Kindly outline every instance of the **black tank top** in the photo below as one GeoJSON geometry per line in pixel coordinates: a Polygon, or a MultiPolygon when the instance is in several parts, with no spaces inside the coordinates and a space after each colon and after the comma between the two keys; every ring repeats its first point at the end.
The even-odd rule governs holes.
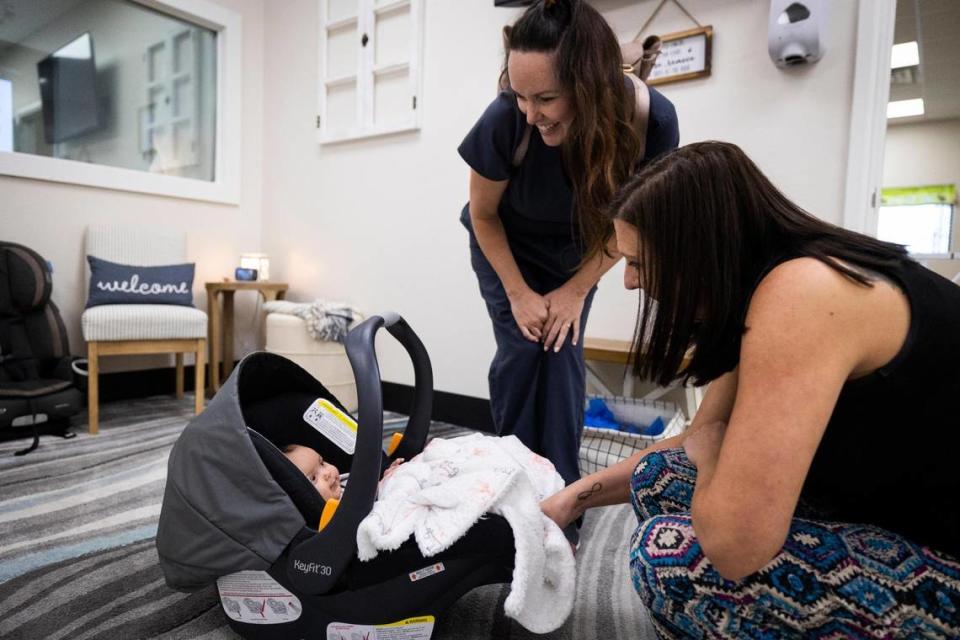
{"type": "Polygon", "coordinates": [[[889,363],[868,375],[845,383],[806,478],[801,498],[830,520],[874,525],[896,532],[916,542],[960,559],[960,287],[911,260],[906,260],[883,274],[899,286],[908,297],[911,314],[908,335],[900,351],[889,363]]]}

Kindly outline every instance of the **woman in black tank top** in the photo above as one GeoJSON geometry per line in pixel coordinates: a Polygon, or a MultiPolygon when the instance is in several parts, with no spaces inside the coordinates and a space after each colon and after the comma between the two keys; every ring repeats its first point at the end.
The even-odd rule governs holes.
{"type": "Polygon", "coordinates": [[[645,290],[637,327],[635,373],[665,384],[678,378],[711,384],[688,432],[575,483],[543,503],[543,510],[562,527],[590,507],[632,500],[640,522],[631,544],[632,577],[659,630],[669,636],[750,637],[760,632],[780,637],[960,637],[960,408],[960,287],[911,261],[904,248],[830,225],[805,212],[780,193],[736,145],[706,141],[682,147],[644,169],[623,190],[612,208],[619,249],[627,259],[625,287],[645,290]],[[686,353],[693,353],[685,370],[680,367],[686,353]]]}

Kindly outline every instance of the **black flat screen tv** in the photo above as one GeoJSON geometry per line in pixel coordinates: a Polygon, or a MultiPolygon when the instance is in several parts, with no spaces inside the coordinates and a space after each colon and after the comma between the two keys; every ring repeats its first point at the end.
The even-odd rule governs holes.
{"type": "Polygon", "coordinates": [[[44,128],[44,139],[49,144],[61,142],[97,129],[100,124],[96,85],[96,68],[92,36],[88,33],[84,33],[38,62],[38,73],[44,128]]]}

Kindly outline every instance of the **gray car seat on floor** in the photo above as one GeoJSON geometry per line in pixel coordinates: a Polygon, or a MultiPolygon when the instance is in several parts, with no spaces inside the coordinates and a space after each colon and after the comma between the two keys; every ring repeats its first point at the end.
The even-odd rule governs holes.
{"type": "Polygon", "coordinates": [[[33,445],[17,454],[29,453],[38,446],[40,431],[55,433],[64,437],[74,437],[69,431],[69,418],[82,409],[82,397],[75,385],[71,364],[72,360],[65,328],[58,309],[51,299],[52,279],[48,263],[35,251],[16,243],[0,242],[0,437],[19,437],[25,427],[33,437],[33,445]]]}
{"type": "Polygon", "coordinates": [[[479,585],[511,581],[514,556],[512,532],[503,517],[490,515],[473,527],[463,539],[442,554],[424,559],[412,538],[398,549],[361,564],[356,558],[356,530],[373,505],[382,471],[394,458],[410,459],[424,448],[430,423],[433,375],[425,348],[406,322],[392,314],[370,317],[347,336],[346,349],[356,378],[359,406],[352,443],[305,418],[321,400],[343,415],[350,415],[323,385],[294,363],[273,353],[254,353],[244,358],[204,411],[187,425],[171,452],[156,542],[161,567],[169,587],[190,592],[217,582],[223,610],[232,628],[245,638],[329,637],[366,626],[403,624],[428,639],[434,618],[463,594],[479,585]],[[383,412],[380,376],[374,348],[375,335],[383,327],[405,347],[415,366],[415,398],[403,439],[391,456],[383,452],[383,412]],[[288,444],[309,445],[350,477],[335,514],[326,527],[318,527],[318,516],[325,506],[311,483],[280,451],[288,444]]]}

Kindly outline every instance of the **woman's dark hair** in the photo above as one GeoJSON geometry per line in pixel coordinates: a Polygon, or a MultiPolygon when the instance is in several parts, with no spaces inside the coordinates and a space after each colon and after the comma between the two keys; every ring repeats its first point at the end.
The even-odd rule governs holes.
{"type": "Polygon", "coordinates": [[[562,147],[565,165],[573,183],[574,203],[585,261],[603,249],[612,232],[612,225],[605,213],[616,192],[633,172],[641,143],[631,125],[633,105],[622,74],[620,49],[615,34],[598,11],[582,0],[538,0],[513,25],[504,29],[505,57],[500,88],[509,89],[507,65],[511,51],[555,53],[557,77],[563,91],[570,95],[576,114],[562,147]]]}
{"type": "Polygon", "coordinates": [[[787,257],[811,257],[821,261],[862,286],[872,286],[872,278],[858,269],[884,273],[906,258],[905,248],[828,224],[805,211],[782,194],[738,146],[729,143],[710,141],[686,145],[669,153],[644,168],[625,185],[609,209],[613,217],[637,227],[639,276],[645,294],[641,298],[634,344],[634,372],[639,376],[665,384],[681,377],[702,385],[733,369],[738,363],[747,307],[756,286],[768,270],[787,257]],[[695,347],[688,367],[681,367],[685,354],[691,346],[695,347]]]}

